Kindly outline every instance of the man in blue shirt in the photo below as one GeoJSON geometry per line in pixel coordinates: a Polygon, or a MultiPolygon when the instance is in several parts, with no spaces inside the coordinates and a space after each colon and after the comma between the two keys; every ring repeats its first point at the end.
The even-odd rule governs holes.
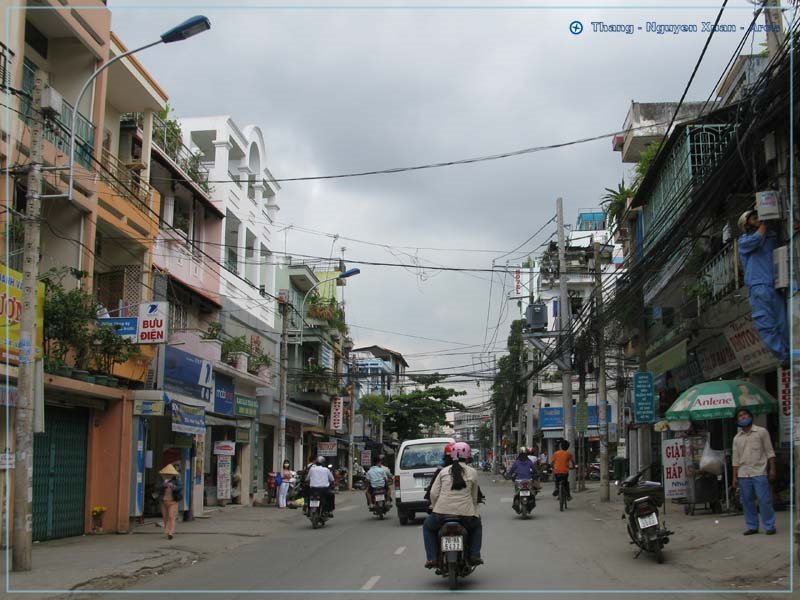
{"type": "Polygon", "coordinates": [[[765,222],[760,221],[755,210],[750,210],[742,214],[739,220],[739,226],[743,233],[739,239],[739,256],[744,269],[744,283],[748,287],[753,321],[764,343],[782,363],[787,363],[789,350],[788,327],[785,302],[780,294],[774,289],[773,252],[777,245],[777,233],[769,230],[765,222]]]}
{"type": "Polygon", "coordinates": [[[368,484],[366,493],[370,510],[374,505],[374,489],[385,489],[387,504],[391,501],[391,497],[388,492],[391,479],[391,475],[387,468],[383,466],[382,458],[379,457],[367,473],[368,484]]]}

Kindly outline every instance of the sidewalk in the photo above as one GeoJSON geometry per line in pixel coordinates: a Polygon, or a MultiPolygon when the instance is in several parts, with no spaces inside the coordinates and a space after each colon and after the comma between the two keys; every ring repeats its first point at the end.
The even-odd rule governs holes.
{"type": "MultiPolygon", "coordinates": [[[[170,541],[164,536],[160,519],[147,519],[144,524],[135,524],[129,534],[88,535],[33,544],[33,568],[30,572],[10,574],[9,590],[14,591],[30,590],[43,591],[48,590],[123,589],[141,580],[202,561],[245,544],[257,542],[280,528],[293,527],[303,522],[304,516],[300,509],[278,509],[275,505],[256,507],[229,506],[225,507],[208,507],[204,516],[189,522],[178,522],[174,539],[170,541]]],[[[344,506],[353,502],[356,495],[341,491],[337,496],[337,506],[344,506]]],[[[5,574],[5,550],[0,557],[0,566],[5,574]]],[[[29,592],[24,598],[32,598],[29,592]]],[[[46,596],[53,599],[57,594],[46,596]]]]}
{"type": "MultiPolygon", "coordinates": [[[[720,582],[720,588],[756,588],[771,589],[788,587],[791,536],[790,512],[782,511],[776,513],[776,535],[768,536],[761,534],[750,536],[741,535],[746,528],[743,515],[732,513],[715,514],[698,508],[694,517],[684,514],[684,505],[675,503],[668,499],[660,513],[668,528],[674,533],[664,551],[666,561],[679,567],[688,574],[696,573],[720,582]]],[[[612,481],[610,490],[611,500],[607,503],[600,502],[598,482],[588,482],[586,491],[573,492],[573,499],[568,510],[584,510],[594,514],[594,521],[617,534],[621,532],[627,537],[625,521],[620,517],[623,513],[623,501],[612,481]]],[[[636,547],[631,545],[631,555],[635,555],[636,547]]],[[[638,560],[647,560],[644,552],[638,560]]],[[[691,587],[691,580],[686,580],[687,586],[691,587]]]]}

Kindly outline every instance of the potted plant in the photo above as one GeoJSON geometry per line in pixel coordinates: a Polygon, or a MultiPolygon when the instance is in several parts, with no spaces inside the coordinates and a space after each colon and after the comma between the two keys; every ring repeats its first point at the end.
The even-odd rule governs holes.
{"type": "Polygon", "coordinates": [[[114,365],[126,362],[132,357],[138,354],[138,347],[129,339],[120,337],[111,325],[105,325],[100,322],[92,333],[92,343],[95,366],[100,373],[94,378],[97,384],[109,386],[113,378],[115,388],[119,381],[113,375],[114,365]]]}
{"type": "Polygon", "coordinates": [[[107,509],[106,507],[102,506],[94,506],[91,511],[92,517],[92,533],[99,534],[104,532],[103,527],[103,516],[107,509]]]}
{"type": "MultiPolygon", "coordinates": [[[[44,307],[44,324],[43,333],[45,354],[48,358],[48,366],[60,376],[74,376],[73,370],[66,363],[67,354],[73,353],[75,368],[81,371],[79,378],[88,377],[87,367],[91,325],[97,314],[96,306],[90,295],[78,287],[66,291],[60,279],[50,276],[44,279],[46,287],[44,307]]],[[[74,273],[79,280],[84,273],[74,273]]]]}
{"type": "Polygon", "coordinates": [[[247,368],[247,357],[249,348],[245,336],[238,336],[222,341],[221,358],[222,361],[239,370],[245,371],[247,368]]]}

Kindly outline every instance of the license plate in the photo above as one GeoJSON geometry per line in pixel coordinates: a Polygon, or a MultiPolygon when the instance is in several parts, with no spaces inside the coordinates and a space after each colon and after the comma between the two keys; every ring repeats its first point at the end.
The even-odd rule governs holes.
{"type": "Polygon", "coordinates": [[[385,501],[385,496],[383,495],[376,495],[375,500],[379,502],[385,501]]]}
{"type": "Polygon", "coordinates": [[[651,514],[644,517],[638,517],[639,528],[643,529],[658,525],[658,519],[655,513],[651,513],[651,514]]]}
{"type": "Polygon", "coordinates": [[[447,536],[441,538],[441,549],[443,552],[458,551],[463,551],[463,538],[459,536],[447,536]]]}
{"type": "Polygon", "coordinates": [[[430,483],[431,483],[432,479],[432,477],[418,477],[420,478],[415,478],[416,486],[416,488],[427,488],[430,483]]]}
{"type": "Polygon", "coordinates": [[[320,505],[320,500],[311,500],[310,503],[310,507],[313,508],[318,508],[320,505]]]}
{"type": "Polygon", "coordinates": [[[523,490],[521,491],[520,492],[520,496],[527,497],[528,495],[529,497],[531,492],[528,490],[523,490]]]}

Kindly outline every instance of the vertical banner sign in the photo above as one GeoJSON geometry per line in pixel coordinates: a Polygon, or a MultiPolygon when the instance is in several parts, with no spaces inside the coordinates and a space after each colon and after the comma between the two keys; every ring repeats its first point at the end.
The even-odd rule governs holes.
{"type": "Polygon", "coordinates": [[[586,433],[588,426],[588,406],[586,400],[582,400],[577,403],[575,414],[575,424],[576,432],[581,433],[586,433]]]}
{"type": "Polygon", "coordinates": [[[229,500],[231,497],[231,471],[232,457],[227,455],[217,455],[217,498],[220,500],[229,500]]]}
{"type": "Polygon", "coordinates": [[[634,376],[633,386],[634,390],[634,401],[635,421],[637,424],[644,423],[654,423],[656,415],[654,385],[654,377],[652,372],[636,372],[634,376]]]}
{"type": "Polygon", "coordinates": [[[166,343],[167,339],[167,330],[169,302],[152,302],[139,305],[138,343],[156,344],[166,343]]]}
{"type": "Polygon", "coordinates": [[[662,462],[663,468],[665,496],[668,498],[679,498],[686,497],[687,480],[686,477],[686,449],[683,437],[678,439],[662,440],[662,462]]]}
{"type": "MultiPolygon", "coordinates": [[[[0,265],[0,325],[2,332],[0,336],[3,340],[8,339],[8,344],[1,343],[0,356],[3,360],[18,363],[20,354],[20,325],[23,307],[22,299],[23,281],[23,274],[4,266],[0,265]]],[[[34,355],[37,359],[42,357],[45,287],[44,283],[39,283],[37,289],[36,311],[34,355]]]]}
{"type": "Polygon", "coordinates": [[[339,397],[335,397],[332,402],[331,407],[331,429],[338,432],[342,430],[343,426],[343,398],[339,397]]]}
{"type": "Polygon", "coordinates": [[[792,424],[791,413],[792,409],[791,386],[791,371],[785,367],[778,370],[779,402],[779,442],[781,447],[786,448],[791,448],[792,432],[792,424]]]}
{"type": "Polygon", "coordinates": [[[514,275],[515,285],[515,295],[518,296],[520,295],[522,286],[521,281],[521,268],[516,266],[514,275]]]}
{"type": "Polygon", "coordinates": [[[363,450],[360,454],[360,462],[361,466],[366,467],[371,467],[371,452],[368,450],[363,450]]]}

